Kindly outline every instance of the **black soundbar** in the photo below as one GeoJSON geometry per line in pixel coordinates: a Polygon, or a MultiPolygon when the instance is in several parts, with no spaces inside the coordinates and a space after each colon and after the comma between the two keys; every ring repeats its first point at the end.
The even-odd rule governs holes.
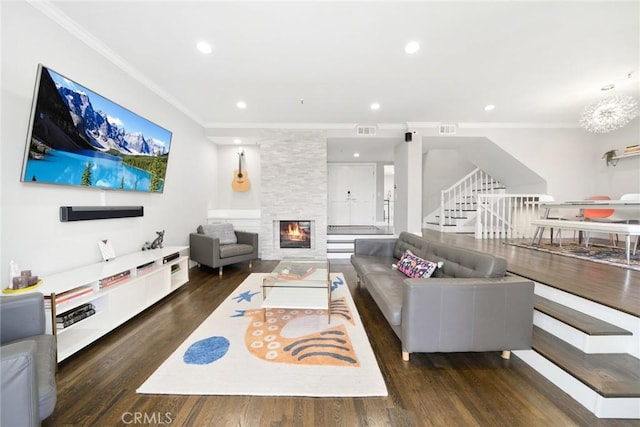
{"type": "Polygon", "coordinates": [[[60,206],[60,221],[63,222],[88,220],[117,218],[134,217],[139,217],[144,215],[143,206],[60,206]]]}

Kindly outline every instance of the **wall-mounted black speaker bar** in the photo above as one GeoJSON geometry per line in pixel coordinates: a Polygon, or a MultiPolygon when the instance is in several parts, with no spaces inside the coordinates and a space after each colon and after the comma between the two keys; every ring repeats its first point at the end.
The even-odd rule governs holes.
{"type": "Polygon", "coordinates": [[[60,206],[60,221],[63,222],[102,219],[133,217],[139,217],[144,215],[143,206],[60,206]]]}

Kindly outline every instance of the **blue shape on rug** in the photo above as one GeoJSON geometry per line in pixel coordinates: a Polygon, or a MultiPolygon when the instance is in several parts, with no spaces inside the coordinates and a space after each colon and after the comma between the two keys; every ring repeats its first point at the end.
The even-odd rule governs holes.
{"type": "Polygon", "coordinates": [[[246,310],[237,310],[236,308],[235,312],[237,312],[229,317],[244,317],[245,315],[246,310]]]}
{"type": "Polygon", "coordinates": [[[183,361],[187,364],[203,365],[212,363],[220,359],[225,356],[229,349],[230,344],[228,338],[217,336],[213,336],[193,343],[186,351],[183,357],[183,361]]]}
{"type": "Polygon", "coordinates": [[[232,298],[233,299],[237,299],[238,304],[239,303],[243,301],[251,302],[252,297],[261,292],[257,292],[251,293],[251,291],[246,291],[232,298]]]}
{"type": "Polygon", "coordinates": [[[344,284],[344,282],[340,276],[337,276],[332,282],[331,287],[331,291],[334,291],[339,286],[344,284]]]}

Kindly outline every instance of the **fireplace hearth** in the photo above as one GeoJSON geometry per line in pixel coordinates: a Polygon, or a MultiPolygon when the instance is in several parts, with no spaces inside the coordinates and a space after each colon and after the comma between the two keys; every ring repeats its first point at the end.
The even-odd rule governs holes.
{"type": "Polygon", "coordinates": [[[311,248],[311,220],[279,220],[280,248],[285,248],[306,249],[311,248]]]}

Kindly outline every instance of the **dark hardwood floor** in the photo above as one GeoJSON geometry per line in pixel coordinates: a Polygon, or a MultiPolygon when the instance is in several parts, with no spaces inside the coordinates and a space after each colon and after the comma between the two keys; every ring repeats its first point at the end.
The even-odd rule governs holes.
{"type": "MultiPolygon", "coordinates": [[[[385,398],[315,398],[216,396],[141,395],[134,392],[175,349],[248,275],[246,263],[225,268],[225,274],[221,279],[215,270],[204,267],[191,269],[189,283],[132,320],[60,364],[58,374],[58,398],[55,413],[43,422],[43,426],[108,426],[131,425],[220,426],[565,426],[639,426],[638,420],[600,420],[515,356],[508,361],[500,358],[499,353],[413,354],[410,362],[402,362],[399,341],[365,289],[356,289],[354,272],[348,260],[332,260],[332,270],[345,275],[387,385],[389,396],[385,398]]],[[[275,265],[274,261],[254,262],[254,272],[269,272],[275,265]]]]}
{"type": "Polygon", "coordinates": [[[497,239],[476,239],[469,235],[446,233],[441,233],[429,230],[423,230],[423,235],[430,238],[472,249],[486,252],[506,258],[508,262],[508,270],[515,274],[562,290],[619,310],[640,318],[640,271],[590,262],[568,257],[526,249],[505,244],[505,240],[497,239]]]}

